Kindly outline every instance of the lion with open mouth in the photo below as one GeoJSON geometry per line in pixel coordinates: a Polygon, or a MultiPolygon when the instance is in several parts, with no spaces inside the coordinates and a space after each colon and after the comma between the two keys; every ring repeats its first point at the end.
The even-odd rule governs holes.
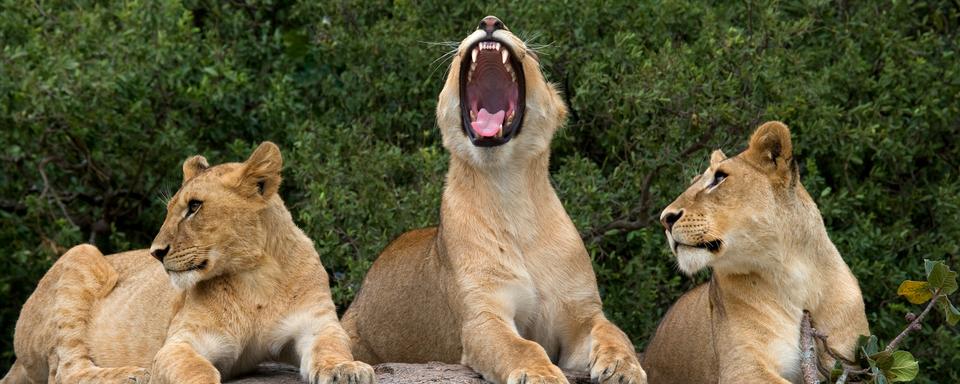
{"type": "Polygon", "coordinates": [[[549,147],[552,137],[565,120],[566,108],[557,90],[543,78],[538,57],[496,17],[484,17],[478,29],[460,43],[437,105],[437,122],[451,156],[438,227],[410,231],[397,238],[383,251],[366,276],[360,293],[342,320],[352,340],[354,357],[369,363],[438,361],[465,364],[495,383],[567,383],[560,368],[589,371],[593,379],[602,383],[646,383],[646,378],[628,336],[604,317],[592,265],[581,238],[549,182],[549,147]]]}

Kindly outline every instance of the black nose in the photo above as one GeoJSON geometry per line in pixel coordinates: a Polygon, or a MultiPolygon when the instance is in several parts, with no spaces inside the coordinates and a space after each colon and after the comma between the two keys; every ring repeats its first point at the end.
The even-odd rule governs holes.
{"type": "Polygon", "coordinates": [[[501,20],[494,16],[488,16],[481,20],[478,29],[486,30],[487,34],[492,34],[494,31],[502,29],[506,30],[507,29],[501,20]]]}
{"type": "Polygon", "coordinates": [[[661,217],[661,223],[667,231],[671,231],[674,224],[681,218],[683,214],[683,210],[675,212],[665,212],[661,217]]]}
{"type": "Polygon", "coordinates": [[[158,248],[154,249],[151,251],[151,255],[159,261],[162,262],[170,250],[170,246],[168,244],[166,247],[162,248],[158,248]]]}

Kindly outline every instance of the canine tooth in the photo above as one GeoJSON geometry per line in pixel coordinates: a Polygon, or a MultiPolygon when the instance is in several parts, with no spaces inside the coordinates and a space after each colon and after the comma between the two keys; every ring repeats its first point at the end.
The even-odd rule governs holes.
{"type": "Polygon", "coordinates": [[[479,49],[475,47],[472,51],[472,62],[476,62],[479,51],[479,49]]]}
{"type": "Polygon", "coordinates": [[[506,65],[507,61],[509,54],[507,50],[503,50],[501,54],[502,58],[502,63],[506,65]]]}

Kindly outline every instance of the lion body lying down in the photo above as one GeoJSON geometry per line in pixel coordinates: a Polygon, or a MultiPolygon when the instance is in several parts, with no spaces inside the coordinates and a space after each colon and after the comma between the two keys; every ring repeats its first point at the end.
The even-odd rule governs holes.
{"type": "Polygon", "coordinates": [[[282,161],[276,145],[264,142],[245,163],[231,163],[210,167],[198,156],[185,161],[183,186],[168,204],[168,214],[151,250],[140,250],[105,256],[90,244],[73,247],[54,264],[23,307],[15,332],[16,361],[3,384],[36,382],[91,383],[159,382],[164,383],[218,383],[224,378],[249,371],[264,360],[276,359],[300,366],[302,377],[312,383],[345,382],[372,383],[374,374],[370,366],[352,360],[348,338],[338,322],[330,294],[327,277],[311,241],[297,228],[277,193],[282,161]]]}
{"type": "MultiPolygon", "coordinates": [[[[799,181],[799,171],[792,157],[792,145],[788,128],[777,121],[762,125],[753,136],[747,150],[734,158],[727,158],[719,151],[715,151],[706,172],[696,178],[688,189],[662,212],[661,219],[681,271],[692,274],[708,266],[714,271],[711,281],[683,295],[666,314],[644,354],[643,363],[651,383],[800,383],[800,324],[804,309],[810,311],[815,328],[829,335],[829,347],[847,358],[852,358],[858,335],[869,333],[859,284],[828,237],[817,206],[799,181]]],[[[819,356],[822,366],[832,367],[833,361],[821,344],[819,356]]]]}

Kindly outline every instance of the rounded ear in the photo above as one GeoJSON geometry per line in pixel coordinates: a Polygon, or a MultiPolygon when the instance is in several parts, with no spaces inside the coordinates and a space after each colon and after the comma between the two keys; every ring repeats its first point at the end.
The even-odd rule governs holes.
{"type": "Polygon", "coordinates": [[[282,158],[280,151],[277,145],[271,142],[267,141],[260,144],[243,164],[242,175],[240,179],[240,183],[238,187],[252,195],[257,194],[265,198],[270,197],[278,191],[281,180],[282,158]]]}
{"type": "Polygon", "coordinates": [[[722,150],[717,149],[711,153],[710,162],[710,166],[714,166],[723,161],[727,159],[727,157],[722,151],[722,150]]]}
{"type": "Polygon", "coordinates": [[[194,177],[201,172],[210,167],[206,159],[202,156],[196,155],[185,160],[182,167],[183,175],[183,179],[182,183],[186,183],[186,182],[194,177]]]}
{"type": "Polygon", "coordinates": [[[751,137],[748,148],[745,152],[746,157],[763,169],[785,178],[790,177],[793,162],[790,132],[787,126],[777,121],[771,121],[760,126],[751,137]]]}

